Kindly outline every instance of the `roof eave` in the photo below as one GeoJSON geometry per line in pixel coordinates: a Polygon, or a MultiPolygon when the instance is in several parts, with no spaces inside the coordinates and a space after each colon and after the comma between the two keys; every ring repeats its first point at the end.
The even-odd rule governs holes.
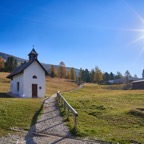
{"type": "Polygon", "coordinates": [[[22,71],[18,73],[13,75],[9,75],[5,78],[9,78],[10,80],[10,78],[20,74],[24,72],[22,71]]]}

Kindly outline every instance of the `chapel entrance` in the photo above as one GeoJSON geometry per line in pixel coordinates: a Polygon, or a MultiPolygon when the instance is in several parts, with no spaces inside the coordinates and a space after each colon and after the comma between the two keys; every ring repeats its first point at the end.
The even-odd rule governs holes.
{"type": "Polygon", "coordinates": [[[37,84],[32,84],[32,98],[37,98],[37,84]]]}

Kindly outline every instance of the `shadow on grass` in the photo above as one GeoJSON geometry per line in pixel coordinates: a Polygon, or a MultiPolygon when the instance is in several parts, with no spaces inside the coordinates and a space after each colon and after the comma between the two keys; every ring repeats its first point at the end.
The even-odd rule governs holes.
{"type": "Polygon", "coordinates": [[[41,112],[43,109],[43,104],[42,104],[38,111],[35,113],[32,119],[31,126],[35,125],[41,112]]]}
{"type": "Polygon", "coordinates": [[[26,144],[33,143],[31,144],[36,144],[36,142],[34,142],[34,135],[36,132],[36,124],[40,115],[41,111],[42,112],[44,105],[45,100],[44,100],[41,106],[38,110],[34,115],[32,119],[30,128],[26,136],[25,135],[25,140],[26,144]]]}
{"type": "Polygon", "coordinates": [[[135,115],[133,116],[144,118],[144,108],[136,108],[131,110],[130,110],[128,114],[135,115]]]}
{"type": "Polygon", "coordinates": [[[11,96],[6,93],[1,93],[0,91],[0,98],[15,98],[11,96]]]}

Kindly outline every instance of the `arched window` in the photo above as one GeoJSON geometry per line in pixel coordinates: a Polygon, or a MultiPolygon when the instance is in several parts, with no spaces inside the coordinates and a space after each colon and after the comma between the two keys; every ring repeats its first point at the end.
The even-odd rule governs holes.
{"type": "Polygon", "coordinates": [[[37,76],[35,75],[34,74],[33,79],[37,79],[37,76]]]}

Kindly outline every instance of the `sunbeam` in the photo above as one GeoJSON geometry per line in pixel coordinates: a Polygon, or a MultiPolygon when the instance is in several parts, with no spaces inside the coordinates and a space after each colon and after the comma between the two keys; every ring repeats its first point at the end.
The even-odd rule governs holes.
{"type": "MultiPolygon", "coordinates": [[[[130,46],[131,45],[135,45],[133,44],[137,45],[135,44],[139,45],[138,47],[140,50],[139,55],[138,53],[138,58],[139,60],[144,53],[144,47],[143,46],[139,47],[140,45],[139,44],[141,44],[139,43],[144,44],[144,26],[141,28],[127,28],[129,29],[125,28],[121,28],[122,31],[126,31],[133,32],[138,35],[140,36],[137,36],[134,40],[130,41],[128,45],[130,46]]],[[[144,24],[144,17],[139,14],[130,4],[125,1],[123,1],[125,4],[132,12],[140,22],[143,26],[144,24]]]]}

